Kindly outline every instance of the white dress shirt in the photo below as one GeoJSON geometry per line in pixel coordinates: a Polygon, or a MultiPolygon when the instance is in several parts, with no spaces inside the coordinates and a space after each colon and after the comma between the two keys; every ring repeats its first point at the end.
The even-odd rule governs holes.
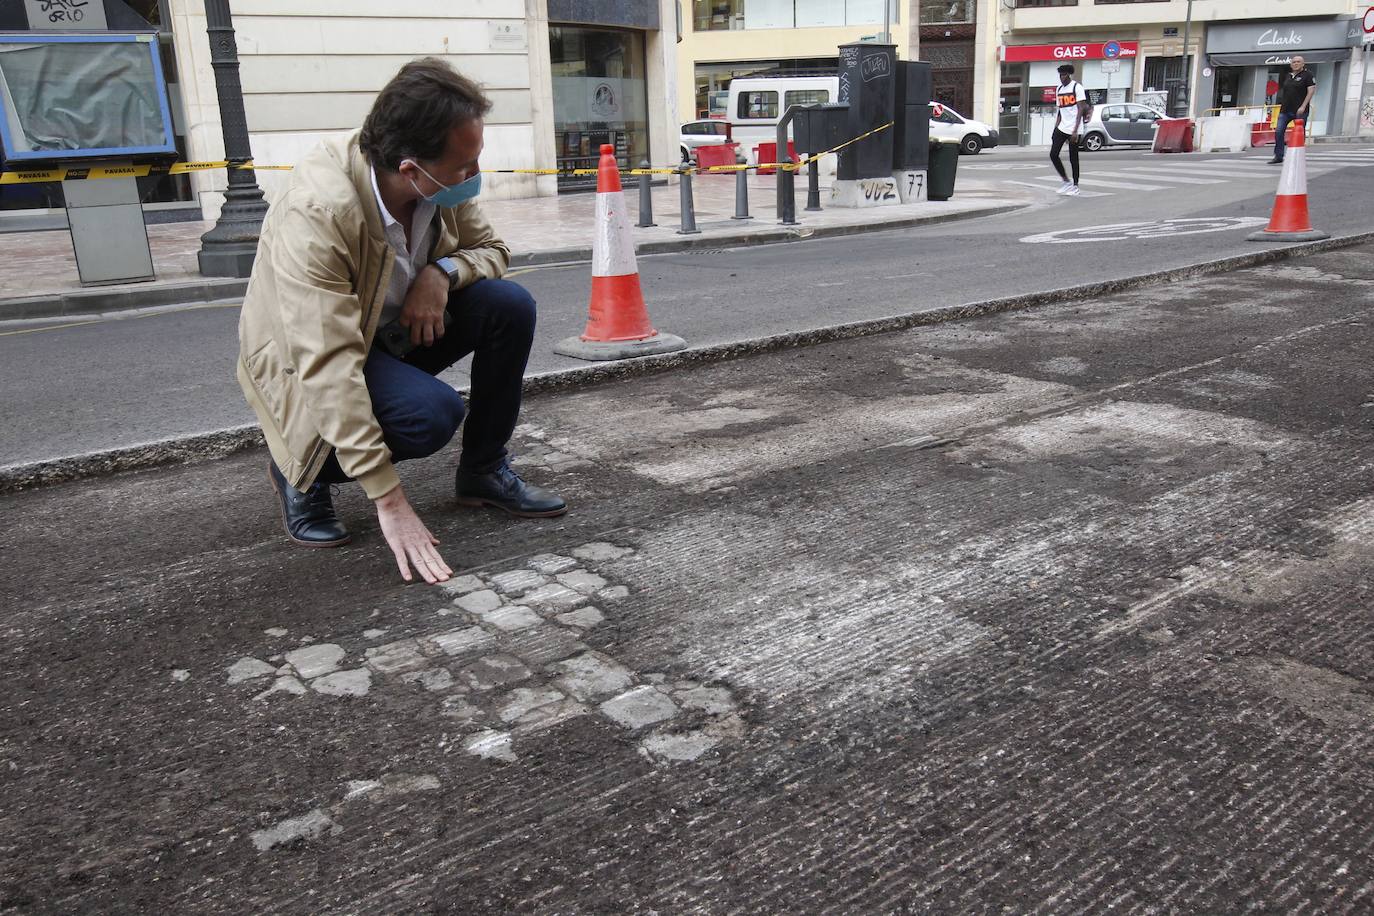
{"type": "Polygon", "coordinates": [[[395,263],[386,292],[382,314],[379,321],[379,328],[399,317],[407,294],[416,277],[428,262],[433,217],[437,210],[436,206],[423,198],[417,201],[412,221],[409,247],[403,225],[392,216],[381,197],[375,170],[370,168],[372,185],[383,220],[386,237],[395,254],[395,263]]]}

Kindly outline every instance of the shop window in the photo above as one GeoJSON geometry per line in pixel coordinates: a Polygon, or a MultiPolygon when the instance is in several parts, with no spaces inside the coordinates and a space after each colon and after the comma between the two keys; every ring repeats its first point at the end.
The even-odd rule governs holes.
{"type": "Polygon", "coordinates": [[[797,90],[785,92],[784,97],[784,110],[796,105],[804,105],[825,104],[830,101],[828,90],[797,90]]]}
{"type": "Polygon", "coordinates": [[[1192,69],[1192,55],[1188,55],[1186,62],[1180,57],[1150,57],[1145,60],[1142,84],[1145,92],[1164,91],[1173,85],[1184,82],[1184,75],[1192,69]]]}
{"type": "Polygon", "coordinates": [[[744,92],[739,95],[736,116],[741,119],[776,119],[778,115],[778,93],[774,91],[761,91],[744,92]]]}
{"type": "Polygon", "coordinates": [[[693,0],[693,23],[694,31],[708,31],[744,29],[744,10],[745,0],[693,0]]]}
{"type": "MultiPolygon", "coordinates": [[[[550,49],[557,162],[560,170],[596,169],[601,145],[612,144],[621,167],[630,167],[649,157],[649,143],[644,34],[629,30],[550,25],[550,49]]],[[[595,176],[559,175],[560,187],[595,186],[595,176]]]]}
{"type": "Polygon", "coordinates": [[[921,24],[925,25],[974,22],[976,12],[974,0],[921,0],[921,24]]]}

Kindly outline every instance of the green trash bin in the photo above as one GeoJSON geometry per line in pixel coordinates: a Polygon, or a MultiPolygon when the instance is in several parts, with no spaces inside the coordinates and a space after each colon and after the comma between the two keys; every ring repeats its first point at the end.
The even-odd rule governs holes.
{"type": "Polygon", "coordinates": [[[959,142],[955,139],[932,139],[930,143],[927,182],[927,198],[932,201],[944,201],[953,197],[959,153],[959,142]]]}

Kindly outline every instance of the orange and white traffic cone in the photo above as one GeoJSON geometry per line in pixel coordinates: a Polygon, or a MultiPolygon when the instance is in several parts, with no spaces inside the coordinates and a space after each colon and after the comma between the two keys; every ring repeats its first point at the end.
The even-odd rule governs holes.
{"type": "Polygon", "coordinates": [[[1295,119],[1286,130],[1286,153],[1283,161],[1275,203],[1267,229],[1249,235],[1248,240],[1285,242],[1318,240],[1328,238],[1330,234],[1314,229],[1309,216],[1306,176],[1305,122],[1295,119]]]}
{"type": "Polygon", "coordinates": [[[586,360],[609,360],[649,355],[684,349],[687,344],[682,338],[658,332],[650,322],[642,292],[632,237],[613,146],[601,145],[596,201],[596,233],[593,243],[593,273],[588,325],[581,336],[565,338],[554,347],[554,353],[586,360]]]}

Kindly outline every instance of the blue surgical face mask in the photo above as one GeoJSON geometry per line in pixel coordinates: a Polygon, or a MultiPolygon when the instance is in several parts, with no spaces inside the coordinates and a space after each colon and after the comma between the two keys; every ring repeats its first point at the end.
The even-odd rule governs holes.
{"type": "Polygon", "coordinates": [[[410,160],[419,171],[441,188],[432,195],[424,195],[413,181],[411,182],[416,191],[427,201],[437,206],[448,208],[455,207],[476,197],[480,192],[482,175],[480,171],[467,180],[451,186],[445,186],[421,167],[414,160],[410,160]]]}

